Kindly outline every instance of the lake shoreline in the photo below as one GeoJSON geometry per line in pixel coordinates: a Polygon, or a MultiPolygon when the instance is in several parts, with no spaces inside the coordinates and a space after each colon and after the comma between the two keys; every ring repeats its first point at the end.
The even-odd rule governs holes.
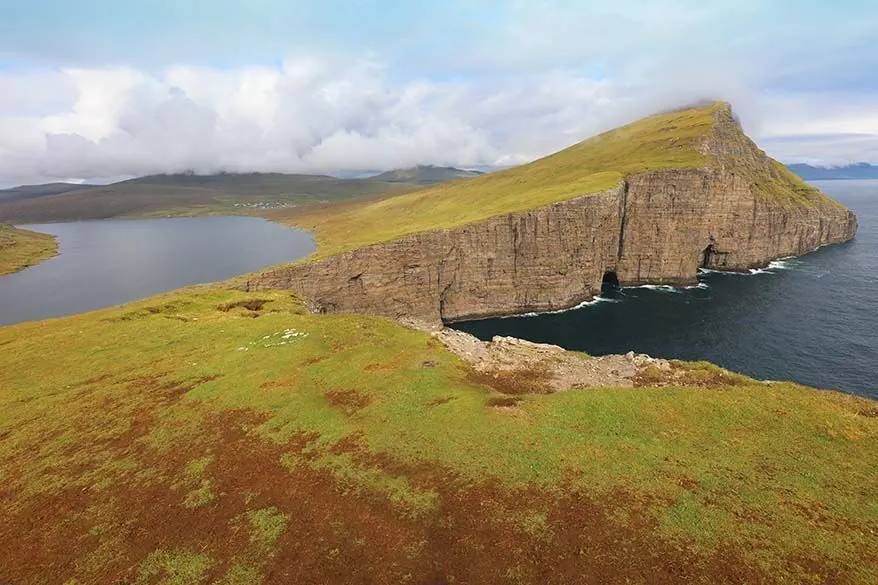
{"type": "Polygon", "coordinates": [[[13,274],[37,265],[58,255],[59,251],[59,243],[56,236],[15,226],[7,226],[0,223],[0,278],[13,274]]]}
{"type": "Polygon", "coordinates": [[[0,325],[65,316],[121,304],[195,284],[222,282],[259,269],[292,261],[313,253],[314,243],[309,233],[258,217],[246,216],[210,217],[107,220],[90,220],[81,222],[25,225],[26,229],[40,231],[58,239],[61,253],[51,261],[0,278],[0,325]]]}

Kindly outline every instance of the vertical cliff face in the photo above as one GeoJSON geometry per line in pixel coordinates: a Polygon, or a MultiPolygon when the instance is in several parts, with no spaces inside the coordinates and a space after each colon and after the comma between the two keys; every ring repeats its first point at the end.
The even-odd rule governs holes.
{"type": "Polygon", "coordinates": [[[822,245],[842,242],[855,237],[856,217],[845,208],[787,175],[783,167],[763,154],[740,130],[729,109],[718,109],[713,130],[699,145],[712,163],[701,168],[667,169],[631,174],[610,191],[576,198],[535,209],[491,218],[452,229],[426,231],[303,264],[269,271],[247,282],[248,289],[289,288],[310,301],[315,310],[331,312],[359,312],[438,323],[483,317],[569,308],[598,294],[605,275],[612,272],[623,286],[650,283],[692,284],[700,267],[737,271],[765,265],[776,258],[807,253],[822,245]]]}
{"type": "Polygon", "coordinates": [[[764,266],[773,259],[807,253],[823,245],[844,242],[854,237],[857,228],[856,219],[852,212],[832,202],[784,204],[771,201],[755,193],[752,183],[744,176],[727,170],[661,171],[629,178],[617,270],[620,281],[626,284],[664,283],[669,284],[692,283],[699,267],[726,270],[743,270],[764,266]]]}
{"type": "Polygon", "coordinates": [[[570,307],[590,298],[599,290],[604,272],[615,265],[618,249],[621,187],[610,192],[556,204],[532,211],[501,216],[455,229],[420,233],[390,242],[366,247],[302,265],[270,271],[248,282],[250,290],[265,288],[289,288],[311,301],[316,310],[373,313],[397,318],[406,317],[434,322],[570,307]]]}

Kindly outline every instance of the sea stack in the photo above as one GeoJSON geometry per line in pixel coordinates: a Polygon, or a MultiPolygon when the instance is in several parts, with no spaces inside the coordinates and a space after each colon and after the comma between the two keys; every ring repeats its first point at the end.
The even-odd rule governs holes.
{"type": "Polygon", "coordinates": [[[661,284],[694,284],[699,268],[737,271],[764,266],[774,259],[805,254],[825,245],[846,242],[855,236],[857,225],[855,214],[804,182],[767,155],[746,136],[727,103],[719,102],[659,114],[595,137],[525,166],[336,210],[328,209],[298,222],[315,231],[320,248],[316,258],[263,273],[244,284],[247,289],[288,288],[307,300],[315,311],[364,313],[435,323],[569,308],[598,295],[605,280],[624,285],[661,284]]]}

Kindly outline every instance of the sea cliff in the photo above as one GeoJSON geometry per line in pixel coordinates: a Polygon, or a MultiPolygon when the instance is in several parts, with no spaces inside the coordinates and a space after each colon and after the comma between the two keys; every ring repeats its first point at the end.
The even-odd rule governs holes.
{"type": "MultiPolygon", "coordinates": [[[[308,301],[317,312],[367,313],[436,324],[485,317],[570,308],[597,295],[606,280],[623,285],[694,283],[699,269],[742,270],[762,266],[777,258],[804,254],[824,245],[843,242],[854,238],[858,224],[853,213],[796,178],[747,139],[726,103],[709,107],[709,127],[688,144],[704,162],[624,173],[613,187],[534,208],[495,216],[454,227],[421,231],[299,264],[270,270],[249,279],[242,287],[251,291],[275,288],[289,288],[308,301]]],[[[673,126],[675,118],[666,116],[661,123],[673,126]]],[[[633,140],[631,157],[638,156],[633,140]]],[[[668,148],[676,146],[672,136],[668,148]]]]}

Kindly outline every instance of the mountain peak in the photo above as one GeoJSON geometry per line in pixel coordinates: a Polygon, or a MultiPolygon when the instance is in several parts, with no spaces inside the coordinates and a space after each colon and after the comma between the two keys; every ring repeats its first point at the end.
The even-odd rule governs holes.
{"type": "Polygon", "coordinates": [[[420,164],[412,167],[387,171],[371,177],[372,180],[388,182],[400,182],[429,185],[464,178],[475,177],[484,174],[478,171],[472,171],[451,167],[446,167],[427,164],[420,164]]]}

